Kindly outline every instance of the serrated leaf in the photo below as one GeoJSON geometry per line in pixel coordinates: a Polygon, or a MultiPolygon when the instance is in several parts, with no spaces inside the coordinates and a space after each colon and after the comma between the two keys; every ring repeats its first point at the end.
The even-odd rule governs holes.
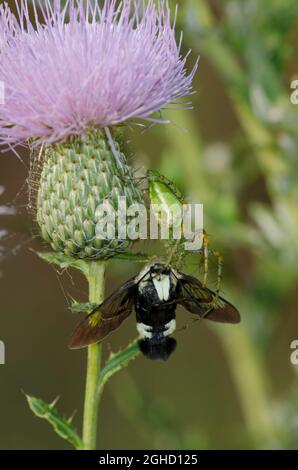
{"type": "Polygon", "coordinates": [[[77,449],[82,449],[84,444],[71,423],[71,419],[68,420],[60,416],[55,407],[57,399],[51,404],[47,404],[42,400],[29,395],[25,394],[27,400],[30,408],[34,414],[38,417],[46,420],[53,426],[54,430],[59,436],[68,441],[71,445],[77,449]]]}
{"type": "Polygon", "coordinates": [[[92,312],[95,308],[99,307],[100,304],[92,303],[86,302],[88,303],[79,303],[75,302],[70,306],[70,310],[74,313],[87,313],[85,314],[92,312]]]}
{"type": "Polygon", "coordinates": [[[59,266],[63,269],[72,267],[77,269],[81,271],[87,277],[89,270],[89,266],[87,261],[80,259],[76,259],[72,257],[66,255],[62,253],[50,252],[35,252],[40,258],[46,261],[51,264],[55,264],[59,266]]]}
{"type": "Polygon", "coordinates": [[[116,353],[112,353],[101,371],[99,379],[99,385],[100,391],[104,385],[110,378],[110,377],[123,368],[127,366],[130,362],[138,357],[140,353],[138,342],[138,338],[131,343],[124,349],[116,353]]]}

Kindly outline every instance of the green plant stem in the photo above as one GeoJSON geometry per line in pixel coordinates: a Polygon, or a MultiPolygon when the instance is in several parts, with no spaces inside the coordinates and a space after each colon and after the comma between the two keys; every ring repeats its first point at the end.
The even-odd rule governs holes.
{"type": "MultiPolygon", "coordinates": [[[[101,395],[97,393],[98,383],[100,373],[101,359],[101,343],[90,345],[88,349],[87,370],[85,396],[83,424],[83,440],[84,450],[96,450],[96,443],[98,419],[99,405],[101,395]]],[[[89,269],[86,277],[87,277],[89,284],[89,302],[99,304],[103,302],[104,294],[105,262],[99,261],[93,261],[88,263],[89,269]]]]}
{"type": "Polygon", "coordinates": [[[276,430],[270,406],[270,400],[268,403],[268,385],[266,379],[266,374],[263,369],[262,361],[259,357],[246,329],[243,325],[237,325],[237,328],[227,328],[224,332],[221,331],[220,338],[229,362],[230,369],[236,386],[238,391],[238,395],[242,408],[245,422],[254,446],[265,448],[273,448],[279,440],[278,431],[276,430]]]}

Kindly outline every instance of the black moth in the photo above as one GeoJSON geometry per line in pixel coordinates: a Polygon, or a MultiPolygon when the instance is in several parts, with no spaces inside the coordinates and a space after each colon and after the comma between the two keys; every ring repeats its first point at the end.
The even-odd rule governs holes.
{"type": "Polygon", "coordinates": [[[191,313],[213,321],[225,323],[240,323],[240,316],[238,310],[231,304],[221,297],[202,285],[200,281],[194,277],[177,271],[164,263],[158,262],[148,266],[137,276],[129,280],[115,291],[96,309],[87,316],[84,321],[79,324],[72,335],[69,346],[72,349],[82,348],[102,340],[113,331],[118,328],[134,309],[136,313],[137,329],[140,335],[139,347],[142,353],[149,359],[156,359],[167,360],[176,347],[176,340],[171,337],[176,328],[176,305],[181,305],[191,313]],[[101,318],[99,323],[92,322],[92,317],[100,310],[101,318]]]}

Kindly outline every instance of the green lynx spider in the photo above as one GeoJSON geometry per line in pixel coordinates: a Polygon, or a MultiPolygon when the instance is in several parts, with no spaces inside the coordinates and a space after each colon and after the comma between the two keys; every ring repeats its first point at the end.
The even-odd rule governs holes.
{"type": "MultiPolygon", "coordinates": [[[[148,189],[150,200],[150,202],[158,205],[160,210],[168,212],[170,207],[174,204],[180,204],[181,206],[189,203],[188,199],[184,196],[173,182],[157,171],[149,170],[147,173],[148,189]]],[[[216,294],[218,299],[222,280],[223,256],[217,251],[211,250],[209,247],[209,237],[205,230],[203,232],[202,248],[195,252],[203,256],[203,265],[204,271],[203,282],[203,286],[206,287],[208,281],[209,267],[209,256],[212,255],[217,259],[217,271],[216,294]]],[[[167,265],[171,264],[174,258],[175,260],[175,265],[179,264],[186,253],[182,247],[183,237],[182,238],[173,242],[170,247],[170,251],[168,256],[167,265]]]]}

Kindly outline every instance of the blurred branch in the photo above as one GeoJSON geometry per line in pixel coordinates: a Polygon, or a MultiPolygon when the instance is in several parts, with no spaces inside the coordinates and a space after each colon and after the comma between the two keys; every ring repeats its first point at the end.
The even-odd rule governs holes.
{"type": "Polygon", "coordinates": [[[153,449],[189,449],[198,448],[202,449],[207,447],[207,438],[204,432],[195,428],[182,426],[178,421],[177,417],[169,407],[168,402],[165,402],[155,396],[143,394],[130,373],[126,370],[124,379],[121,383],[121,393],[119,393],[119,387],[111,387],[110,390],[117,406],[125,418],[137,432],[138,435],[148,448],[148,441],[153,449]]]}
{"type": "Polygon", "coordinates": [[[234,328],[227,328],[218,335],[223,346],[228,360],[241,403],[247,429],[254,444],[255,448],[273,448],[279,444],[275,424],[273,420],[271,405],[268,396],[268,385],[263,363],[257,352],[249,335],[246,327],[242,324],[234,328]]]}

